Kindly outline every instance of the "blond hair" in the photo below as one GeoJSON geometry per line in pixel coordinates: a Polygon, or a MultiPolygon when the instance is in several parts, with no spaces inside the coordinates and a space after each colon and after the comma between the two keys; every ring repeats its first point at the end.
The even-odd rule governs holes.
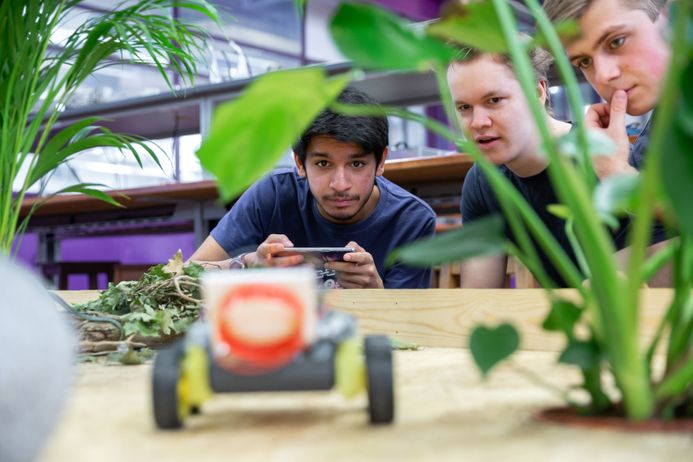
{"type": "MultiPolygon", "coordinates": [[[[548,73],[553,61],[553,56],[547,51],[540,47],[535,47],[530,50],[528,55],[534,74],[536,82],[546,82],[547,89],[546,96],[545,107],[551,114],[550,96],[548,90],[548,73]]],[[[508,67],[514,74],[515,70],[510,55],[499,53],[484,52],[474,48],[468,47],[462,47],[456,57],[449,66],[453,66],[457,63],[462,64],[470,62],[484,56],[489,56],[495,61],[508,67]]],[[[520,39],[529,39],[528,35],[521,32],[520,39]]]]}
{"type": "MultiPolygon", "coordinates": [[[[595,0],[545,0],[543,6],[547,15],[552,22],[559,22],[567,20],[576,20],[580,19],[595,0]]],[[[658,18],[661,10],[667,2],[667,0],[620,0],[623,5],[631,9],[636,9],[644,11],[653,22],[658,18]]]]}

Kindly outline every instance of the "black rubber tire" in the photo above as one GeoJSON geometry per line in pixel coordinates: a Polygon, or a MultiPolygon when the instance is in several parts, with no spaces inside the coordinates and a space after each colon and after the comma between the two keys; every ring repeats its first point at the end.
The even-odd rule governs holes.
{"type": "Polygon", "coordinates": [[[364,343],[364,348],[366,365],[370,424],[388,424],[392,422],[394,417],[394,396],[392,348],[388,337],[383,335],[366,336],[364,343]]]}
{"type": "Polygon", "coordinates": [[[159,429],[176,429],[181,428],[183,423],[179,416],[179,410],[178,387],[181,371],[181,363],[184,351],[184,345],[182,341],[178,341],[172,345],[159,351],[156,355],[154,360],[152,380],[152,398],[155,422],[159,429]]]}

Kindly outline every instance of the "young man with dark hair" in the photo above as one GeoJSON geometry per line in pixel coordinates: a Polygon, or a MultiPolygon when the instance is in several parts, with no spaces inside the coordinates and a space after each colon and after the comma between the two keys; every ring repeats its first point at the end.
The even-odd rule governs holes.
{"type": "MultiPolygon", "coordinates": [[[[276,255],[291,247],[353,247],[357,251],[344,256],[344,261],[326,262],[326,270],[336,273],[337,284],[344,288],[425,288],[430,286],[431,269],[412,268],[398,263],[387,269],[384,264],[387,254],[398,247],[435,233],[435,213],[425,202],[382,177],[387,154],[388,126],[386,117],[347,116],[325,109],[313,122],[293,147],[296,168],[276,170],[256,183],[243,194],[190,259],[195,261],[214,262],[220,266],[294,266],[303,262],[303,255],[281,256],[276,255]],[[254,251],[229,259],[230,255],[252,246],[254,251]]],[[[375,105],[375,101],[362,92],[348,88],[338,98],[339,103],[375,105]]]]}
{"type": "MultiPolygon", "coordinates": [[[[668,23],[666,0],[546,0],[543,7],[553,23],[570,19],[579,21],[581,36],[564,43],[570,62],[580,70],[588,81],[605,102],[590,106],[586,115],[586,123],[589,128],[603,132],[614,141],[617,150],[611,155],[594,157],[595,172],[600,179],[616,174],[635,174],[645,163],[644,155],[648,145],[652,116],[648,121],[634,144],[630,146],[625,125],[625,114],[640,116],[656,109],[670,60],[670,47],[665,38],[665,34],[668,23]]],[[[655,253],[666,238],[663,228],[657,224],[654,229],[649,254],[655,253]]],[[[668,286],[671,280],[670,268],[666,267],[649,284],[653,286],[668,286]]],[[[618,253],[619,261],[624,265],[628,255],[627,248],[618,253]]]]}

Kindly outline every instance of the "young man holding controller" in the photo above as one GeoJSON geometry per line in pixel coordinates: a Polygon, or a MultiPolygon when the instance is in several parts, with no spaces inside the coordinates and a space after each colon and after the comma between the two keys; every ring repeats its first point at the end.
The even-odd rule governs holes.
{"type": "MultiPolygon", "coordinates": [[[[431,268],[412,268],[399,263],[387,268],[384,263],[387,255],[396,248],[435,233],[435,214],[425,202],[382,177],[387,154],[388,126],[386,117],[352,117],[325,110],[313,122],[294,146],[296,169],[278,169],[248,188],[190,259],[219,267],[271,266],[284,267],[302,264],[306,256],[287,252],[293,247],[352,247],[354,252],[345,253],[341,261],[325,262],[326,286],[333,276],[340,288],[425,288],[430,286],[431,268]],[[250,247],[255,250],[230,259],[229,256],[250,247]]],[[[338,98],[339,102],[349,104],[376,104],[363,92],[348,88],[338,98]]]]}

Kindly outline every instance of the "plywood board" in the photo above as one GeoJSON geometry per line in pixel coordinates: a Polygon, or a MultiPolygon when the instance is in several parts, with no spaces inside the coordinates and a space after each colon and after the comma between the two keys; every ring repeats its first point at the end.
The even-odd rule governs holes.
{"type": "Polygon", "coordinates": [[[570,428],[537,422],[531,415],[537,410],[561,402],[551,392],[529,381],[514,369],[531,368],[536,375],[555,385],[567,385],[579,379],[572,370],[555,365],[555,354],[546,352],[522,352],[513,360],[514,366],[501,366],[486,382],[482,382],[466,350],[433,348],[414,352],[396,352],[396,421],[394,425],[376,428],[367,425],[364,396],[348,402],[335,393],[218,394],[203,407],[202,415],[192,417],[184,431],[162,432],[155,429],[150,408],[150,366],[106,366],[98,364],[79,365],[73,392],[62,420],[41,458],[45,462],[222,461],[310,461],[411,460],[458,461],[462,460],[563,461],[689,461],[693,448],[693,438],[684,434],[643,434],[570,428]]]}
{"type": "MultiPolygon", "coordinates": [[[[512,322],[521,333],[521,349],[557,351],[564,346],[564,340],[560,335],[543,331],[541,325],[549,309],[549,303],[545,291],[538,289],[411,289],[401,290],[375,289],[330,290],[325,297],[325,303],[332,308],[351,313],[358,318],[360,330],[364,333],[385,333],[403,341],[413,342],[430,347],[465,347],[468,343],[468,338],[472,328],[480,323],[492,325],[504,322],[512,322]]],[[[672,292],[667,289],[645,289],[642,293],[641,328],[643,342],[647,342],[652,336],[658,322],[672,297],[672,292]]],[[[91,300],[97,296],[97,291],[60,291],[60,295],[68,301],[75,302],[91,300]]],[[[569,299],[575,297],[575,292],[571,290],[556,291],[562,296],[569,299]]]]}

